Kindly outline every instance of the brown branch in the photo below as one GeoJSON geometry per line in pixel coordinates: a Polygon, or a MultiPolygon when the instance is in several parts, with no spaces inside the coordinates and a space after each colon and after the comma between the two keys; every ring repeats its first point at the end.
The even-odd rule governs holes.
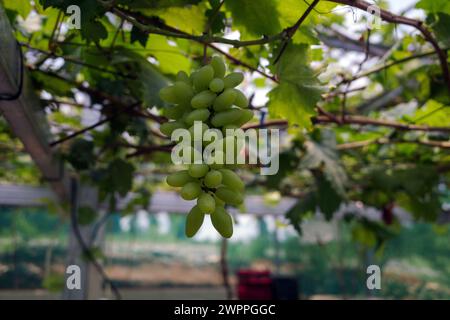
{"type": "MultiPolygon", "coordinates": [[[[421,32],[426,41],[430,43],[433,47],[437,54],[439,58],[443,75],[449,91],[450,93],[450,73],[447,61],[447,55],[445,51],[441,49],[437,41],[429,30],[425,27],[423,22],[418,20],[413,19],[406,17],[400,16],[383,9],[380,9],[380,18],[384,21],[397,24],[401,24],[411,26],[415,28],[421,32]]],[[[350,6],[366,11],[372,4],[367,2],[363,0],[327,0],[336,3],[350,6]]]]}
{"type": "MultiPolygon", "coordinates": [[[[110,121],[115,118],[120,114],[119,112],[115,112],[115,113],[102,119],[95,123],[78,131],[73,132],[73,133],[66,136],[50,143],[48,144],[52,147],[74,138],[78,136],[96,128],[110,121]]],[[[137,102],[127,107],[124,111],[132,110],[134,108],[141,103],[137,102]]]]}
{"type": "MultiPolygon", "coordinates": [[[[278,83],[278,81],[275,76],[270,75],[251,65],[235,57],[214,45],[214,44],[198,40],[194,40],[199,43],[207,46],[222,55],[234,64],[238,66],[241,66],[246,68],[253,72],[255,72],[272,81],[278,83]]],[[[133,17],[138,21],[151,25],[158,28],[179,34],[188,34],[178,29],[171,26],[167,25],[160,20],[156,18],[150,17],[134,12],[121,8],[121,11],[133,17]]]]}
{"type": "MultiPolygon", "coordinates": [[[[348,79],[346,79],[341,82],[352,82],[356,80],[384,70],[396,65],[404,63],[409,61],[412,60],[425,57],[436,54],[436,50],[434,50],[414,55],[385,64],[366,71],[360,74],[354,76],[348,79]]],[[[448,51],[449,49],[450,48],[445,48],[442,50],[448,51]]]]}
{"type": "Polygon", "coordinates": [[[273,62],[274,66],[279,60],[286,49],[288,44],[290,40],[307,17],[317,4],[318,4],[319,0],[314,0],[308,7],[303,14],[294,25],[290,27],[285,30],[286,36],[284,40],[281,48],[278,54],[274,60],[273,62]]]}
{"type": "Polygon", "coordinates": [[[412,141],[404,140],[392,140],[385,138],[381,138],[373,140],[355,141],[356,142],[345,143],[337,145],[336,150],[347,150],[360,148],[375,144],[375,145],[396,144],[418,144],[426,146],[443,148],[447,149],[450,148],[450,142],[446,141],[442,141],[410,140],[412,141]]]}
{"type": "Polygon", "coordinates": [[[312,118],[312,122],[315,124],[322,123],[335,123],[339,125],[353,124],[362,125],[366,125],[381,126],[393,128],[400,130],[422,131],[429,132],[450,132],[450,127],[435,127],[423,125],[409,124],[405,124],[389,120],[375,119],[370,118],[362,116],[353,116],[347,115],[343,120],[337,120],[336,117],[331,117],[327,115],[320,115],[312,118]]]}
{"type": "Polygon", "coordinates": [[[274,120],[272,121],[267,121],[261,124],[260,123],[256,124],[249,124],[242,127],[243,130],[255,129],[259,129],[264,128],[275,126],[281,127],[285,127],[288,125],[288,121],[286,120],[274,120]]]}

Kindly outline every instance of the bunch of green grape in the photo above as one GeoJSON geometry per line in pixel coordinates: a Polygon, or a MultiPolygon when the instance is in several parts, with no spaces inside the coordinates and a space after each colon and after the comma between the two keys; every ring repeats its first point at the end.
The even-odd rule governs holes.
{"type": "MultiPolygon", "coordinates": [[[[165,136],[170,136],[174,130],[182,128],[187,129],[193,134],[194,121],[202,121],[202,133],[209,129],[218,129],[225,133],[226,129],[239,128],[253,118],[253,112],[248,109],[248,101],[245,95],[235,87],[241,83],[244,78],[242,73],[232,72],[226,75],[226,66],[222,59],[216,56],[211,58],[211,63],[200,68],[189,76],[183,70],[178,73],[174,84],[160,90],[160,98],[171,105],[164,108],[164,114],[170,121],[162,124],[160,130],[165,136]]],[[[228,238],[232,236],[233,230],[233,221],[231,215],[225,210],[225,205],[238,206],[243,203],[244,184],[238,175],[233,171],[234,165],[214,163],[209,165],[203,161],[198,164],[190,164],[187,169],[173,173],[167,177],[167,183],[174,187],[181,187],[181,197],[186,200],[197,200],[197,204],[192,208],[187,216],[185,232],[188,237],[194,236],[202,225],[205,215],[209,214],[214,227],[222,236],[228,238]]]]}

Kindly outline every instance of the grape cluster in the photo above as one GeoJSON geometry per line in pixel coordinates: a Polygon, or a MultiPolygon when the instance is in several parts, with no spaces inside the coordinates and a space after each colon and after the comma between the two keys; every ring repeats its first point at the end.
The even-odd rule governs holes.
{"type": "MultiPolygon", "coordinates": [[[[245,95],[235,87],[243,81],[243,73],[233,72],[226,75],[226,66],[221,58],[215,56],[211,59],[211,63],[200,68],[189,76],[183,70],[178,73],[174,84],[160,90],[160,98],[171,105],[164,108],[164,115],[171,121],[161,124],[160,131],[165,135],[170,136],[174,130],[182,128],[187,129],[193,134],[195,121],[202,121],[202,133],[209,129],[218,129],[225,133],[227,129],[238,129],[253,118],[253,112],[248,109],[248,101],[245,95]]],[[[190,164],[187,169],[173,173],[167,177],[167,183],[174,187],[181,187],[181,197],[186,200],[192,200],[197,199],[197,203],[191,210],[187,216],[185,232],[188,237],[194,236],[201,226],[206,214],[210,214],[212,223],[216,230],[224,237],[228,238],[232,236],[233,230],[233,223],[231,215],[225,210],[225,205],[238,206],[243,203],[244,184],[236,173],[230,170],[236,166],[223,163],[208,164],[204,162],[197,164],[190,164]]]]}

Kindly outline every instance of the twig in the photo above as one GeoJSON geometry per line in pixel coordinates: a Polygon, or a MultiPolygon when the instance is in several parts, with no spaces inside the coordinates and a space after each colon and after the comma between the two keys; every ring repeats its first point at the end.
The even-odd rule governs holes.
{"type": "Polygon", "coordinates": [[[340,144],[336,146],[336,150],[347,150],[365,147],[374,144],[378,145],[393,144],[418,144],[426,146],[443,148],[447,149],[450,148],[450,142],[446,141],[438,141],[416,140],[392,140],[385,138],[378,138],[380,139],[370,140],[358,141],[347,143],[340,144]]]}
{"type": "Polygon", "coordinates": [[[308,7],[303,14],[294,25],[290,27],[285,30],[286,35],[281,48],[278,54],[274,60],[273,63],[274,65],[278,62],[285,50],[290,40],[309,14],[319,2],[319,0],[314,0],[308,7]]]}
{"type": "MultiPolygon", "coordinates": [[[[53,147],[66,141],[74,138],[78,136],[96,128],[110,121],[116,117],[121,113],[117,112],[113,114],[104,118],[104,119],[98,121],[90,126],[84,128],[69,135],[57,140],[50,143],[49,146],[53,147]]],[[[124,110],[125,111],[133,109],[134,107],[140,104],[140,102],[136,102],[124,110]]]]}
{"type": "Polygon", "coordinates": [[[436,127],[424,125],[410,124],[405,124],[393,121],[387,120],[374,119],[366,117],[360,116],[353,116],[347,115],[343,121],[338,120],[334,117],[330,117],[327,115],[320,115],[312,118],[312,122],[315,124],[320,123],[335,123],[341,125],[351,124],[366,125],[381,126],[393,128],[400,130],[422,131],[429,132],[450,132],[450,127],[436,127]]]}
{"type": "MultiPolygon", "coordinates": [[[[415,28],[422,33],[426,41],[430,43],[433,47],[437,54],[439,58],[443,75],[449,91],[450,93],[450,73],[447,61],[447,55],[445,51],[441,49],[438,43],[432,34],[424,25],[422,21],[417,20],[406,17],[400,16],[383,9],[380,9],[380,18],[385,21],[392,23],[407,25],[411,26],[415,28]]],[[[350,6],[366,11],[372,4],[367,2],[363,0],[327,0],[329,1],[350,6]]]]}

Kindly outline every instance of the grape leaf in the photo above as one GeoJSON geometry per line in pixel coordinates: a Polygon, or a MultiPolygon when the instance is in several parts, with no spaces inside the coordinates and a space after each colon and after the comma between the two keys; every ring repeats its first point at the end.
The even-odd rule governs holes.
{"type": "Polygon", "coordinates": [[[298,200],[296,204],[286,213],[286,217],[294,227],[301,236],[302,232],[301,227],[301,223],[305,217],[307,215],[315,212],[316,206],[316,197],[313,191],[310,193],[306,194],[304,198],[298,200]]]}
{"type": "Polygon", "coordinates": [[[347,175],[340,162],[335,148],[336,144],[334,133],[328,130],[322,130],[321,135],[321,141],[307,140],[304,145],[306,149],[306,153],[301,161],[301,166],[310,169],[323,169],[324,174],[335,190],[341,197],[345,197],[345,187],[347,183],[347,175]]]}
{"type": "Polygon", "coordinates": [[[130,39],[131,43],[138,42],[144,47],[146,46],[149,36],[148,34],[144,32],[140,29],[133,25],[130,35],[130,39]]]}
{"type": "Polygon", "coordinates": [[[268,105],[270,113],[275,116],[280,116],[286,119],[292,124],[297,124],[302,127],[311,128],[312,124],[310,118],[314,115],[316,103],[321,99],[322,88],[316,76],[309,66],[308,51],[308,46],[303,44],[301,45],[289,45],[283,54],[276,67],[276,73],[280,81],[279,85],[269,92],[269,101],[268,105]]]}
{"type": "Polygon", "coordinates": [[[447,0],[420,0],[416,5],[417,8],[423,9],[431,13],[439,13],[439,12],[443,13],[450,14],[450,2],[447,0]]]}
{"type": "Polygon", "coordinates": [[[258,36],[275,34],[281,31],[281,27],[278,18],[277,1],[271,0],[260,0],[256,1],[252,0],[227,0],[225,3],[226,8],[231,11],[233,26],[240,26],[245,28],[247,32],[258,36]]]}

